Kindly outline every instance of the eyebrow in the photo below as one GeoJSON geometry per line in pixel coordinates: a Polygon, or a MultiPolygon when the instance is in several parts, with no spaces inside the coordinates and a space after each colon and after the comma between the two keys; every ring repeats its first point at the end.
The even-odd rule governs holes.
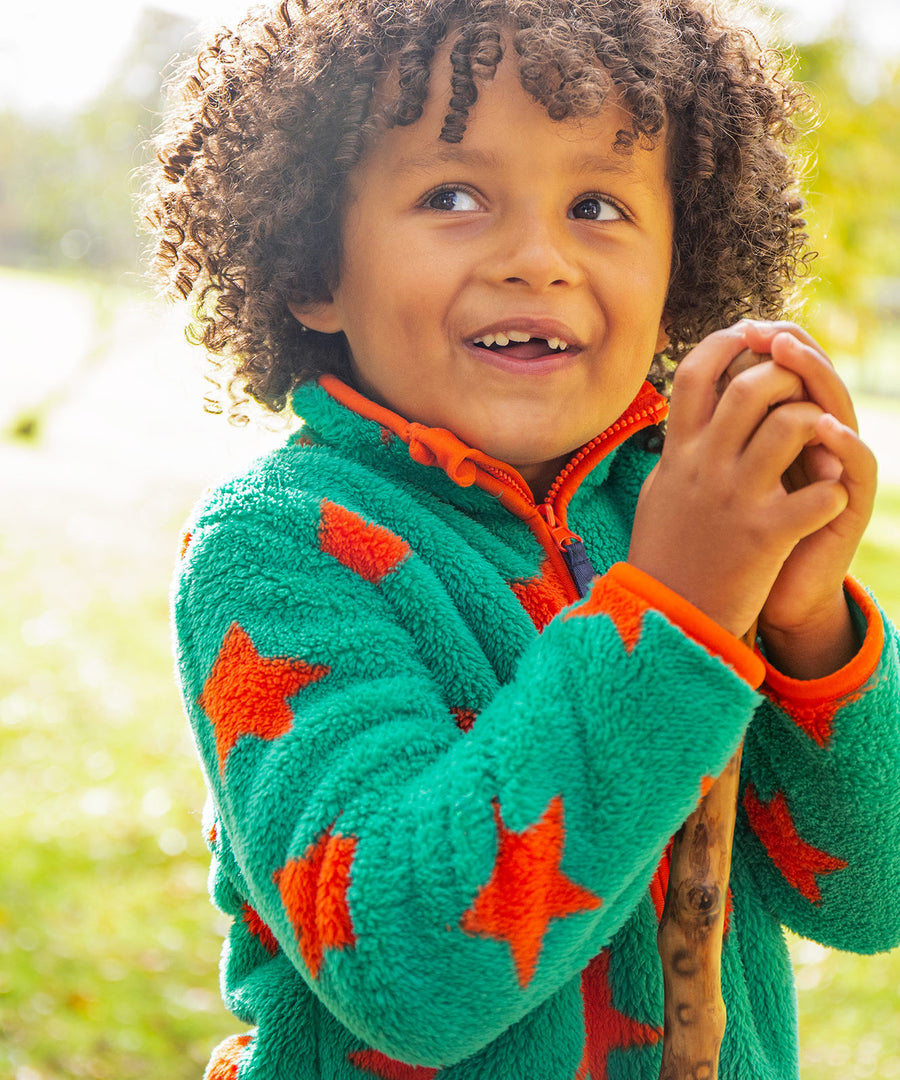
{"type": "MultiPolygon", "coordinates": [[[[501,164],[499,157],[491,151],[454,144],[444,144],[435,150],[416,155],[400,156],[394,167],[397,172],[415,175],[442,165],[458,165],[483,168],[490,170],[499,168],[501,164]]],[[[576,175],[596,174],[611,174],[646,183],[646,179],[635,165],[633,154],[619,154],[612,150],[609,154],[585,153],[575,158],[571,164],[571,172],[576,175]]]]}
{"type": "Polygon", "coordinates": [[[447,164],[457,164],[490,168],[498,168],[499,160],[496,154],[470,147],[464,147],[454,144],[443,144],[437,149],[417,155],[406,155],[399,158],[394,167],[396,171],[413,174],[426,171],[438,165],[447,164]]]}

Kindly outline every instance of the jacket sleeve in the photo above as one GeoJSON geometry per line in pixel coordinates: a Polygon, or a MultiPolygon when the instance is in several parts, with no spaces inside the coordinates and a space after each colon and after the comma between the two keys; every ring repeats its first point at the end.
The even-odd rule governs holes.
{"type": "Polygon", "coordinates": [[[227,514],[215,507],[194,528],[175,591],[174,608],[181,687],[213,799],[253,909],[313,991],[344,1025],[376,1049],[409,1062],[436,1066],[461,1060],[483,1047],[577,974],[622,925],[640,899],[673,832],[698,802],[703,778],[718,774],[738,745],[756,706],[763,667],[751,651],[645,575],[620,565],[596,582],[591,594],[532,637],[508,676],[483,656],[498,634],[474,634],[472,623],[496,617],[510,588],[488,580],[487,560],[452,581],[435,579],[427,551],[354,509],[308,499],[292,507],[289,524],[274,509],[235,501],[227,514]],[[451,602],[460,588],[474,589],[469,603],[451,602]]]}
{"type": "Polygon", "coordinates": [[[790,679],[768,665],[763,689],[767,699],[749,729],[746,742],[736,845],[740,845],[768,908],[793,931],[836,948],[865,953],[890,949],[900,943],[900,674],[897,631],[858,584],[848,579],[846,592],[863,645],[853,662],[828,678],[806,681],[790,679]]]}

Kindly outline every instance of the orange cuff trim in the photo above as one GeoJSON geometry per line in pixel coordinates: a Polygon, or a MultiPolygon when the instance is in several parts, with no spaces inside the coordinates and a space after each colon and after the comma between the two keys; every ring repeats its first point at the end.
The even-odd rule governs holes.
{"type": "Polygon", "coordinates": [[[818,679],[800,680],[782,674],[763,658],[765,669],[765,686],[780,698],[808,706],[822,705],[855,695],[875,672],[884,649],[884,627],[881,615],[875,603],[861,585],[849,576],[844,583],[845,594],[857,607],[867,622],[866,635],[856,656],[847,664],[833,673],[818,679]]]}
{"type": "Polygon", "coordinates": [[[253,1034],[229,1036],[214,1049],[205,1074],[205,1080],[237,1080],[238,1072],[243,1056],[243,1050],[253,1042],[253,1034]]]}
{"type": "Polygon", "coordinates": [[[613,619],[629,652],[633,648],[640,636],[645,611],[651,608],[663,614],[689,637],[728,665],[754,689],[763,682],[765,669],[762,660],[742,642],[678,594],[648,574],[627,563],[617,563],[603,576],[597,579],[586,601],[570,612],[567,617],[604,613],[613,619]]]}

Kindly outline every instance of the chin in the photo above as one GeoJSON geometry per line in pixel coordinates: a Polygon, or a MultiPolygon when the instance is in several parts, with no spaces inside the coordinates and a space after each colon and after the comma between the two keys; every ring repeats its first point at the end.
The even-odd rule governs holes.
{"type": "Polygon", "coordinates": [[[582,437],[570,429],[563,433],[556,418],[544,416],[533,410],[509,410],[463,430],[457,430],[458,436],[469,445],[479,449],[490,456],[511,465],[518,463],[523,466],[539,467],[546,462],[571,454],[597,433],[593,431],[582,437]]]}
{"type": "Polygon", "coordinates": [[[524,475],[538,471],[543,473],[550,467],[560,469],[583,443],[580,442],[571,447],[557,445],[553,447],[522,447],[520,440],[518,444],[511,441],[502,443],[491,439],[490,445],[483,448],[484,452],[490,456],[511,466],[524,475]]]}

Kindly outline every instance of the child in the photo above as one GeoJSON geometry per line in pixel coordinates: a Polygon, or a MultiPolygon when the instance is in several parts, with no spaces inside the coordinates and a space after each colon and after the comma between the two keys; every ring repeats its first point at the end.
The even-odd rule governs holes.
{"type": "Polygon", "coordinates": [[[656,938],[671,838],[743,738],[745,751],[722,972],[728,1018],[718,1075],[729,1080],[785,1080],[798,1072],[794,994],[782,926],[842,949],[887,950],[900,941],[900,782],[897,638],[864,590],[844,576],[872,507],[875,461],[856,435],[850,399],[819,347],[799,327],[778,321],[806,239],[786,144],[801,97],[747,34],[724,26],[702,0],[315,0],[252,19],[206,46],[159,143],[162,169],[149,206],[158,234],[157,262],[178,292],[196,299],[195,337],[228,359],[250,394],[277,411],[289,400],[305,426],[286,446],[210,496],[193,517],[173,600],[181,687],[209,783],[213,899],[233,920],[221,970],[225,1003],[252,1029],[216,1050],[207,1077],[423,1080],[637,1080],[658,1076],[663,1002],[656,938]],[[716,381],[746,347],[773,357],[736,377],[717,400],[716,381]],[[666,413],[666,361],[678,365],[664,447],[654,434],[666,413]],[[740,642],[758,618],[758,651],[740,642]]]}

